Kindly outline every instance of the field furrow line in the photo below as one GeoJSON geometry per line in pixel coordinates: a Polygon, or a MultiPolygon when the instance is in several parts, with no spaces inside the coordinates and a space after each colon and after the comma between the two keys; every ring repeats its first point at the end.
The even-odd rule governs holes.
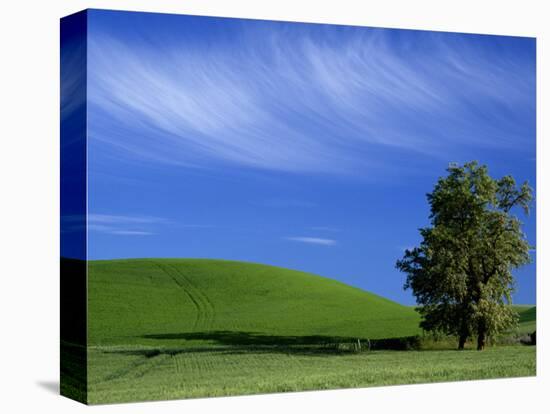
{"type": "Polygon", "coordinates": [[[137,360],[130,363],[126,366],[111,373],[105,376],[100,382],[106,382],[113,381],[118,379],[122,379],[134,373],[139,376],[143,376],[155,366],[158,364],[159,360],[158,361],[159,356],[153,357],[147,357],[143,356],[137,360]]]}
{"type": "Polygon", "coordinates": [[[205,327],[210,328],[214,322],[215,316],[215,309],[213,304],[209,297],[199,288],[197,288],[193,282],[189,278],[186,274],[176,267],[171,265],[171,269],[179,276],[184,280],[188,288],[192,293],[195,298],[200,301],[203,308],[204,314],[204,323],[205,327]]]}
{"type": "Polygon", "coordinates": [[[197,330],[199,326],[203,325],[202,321],[204,312],[204,307],[200,300],[195,297],[195,296],[186,285],[179,280],[179,278],[174,275],[172,271],[163,264],[155,262],[156,266],[160,269],[173,280],[180,289],[183,290],[186,295],[191,301],[193,303],[196,310],[195,320],[193,324],[193,330],[197,330]]]}
{"type": "Polygon", "coordinates": [[[176,354],[176,355],[171,355],[175,370],[175,371],[177,375],[180,375],[182,372],[180,364],[180,356],[176,354]]]}

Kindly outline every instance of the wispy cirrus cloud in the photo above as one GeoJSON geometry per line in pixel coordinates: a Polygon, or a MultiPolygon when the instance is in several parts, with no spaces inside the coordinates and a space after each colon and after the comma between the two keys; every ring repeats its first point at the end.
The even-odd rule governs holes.
{"type": "Polygon", "coordinates": [[[88,215],[88,223],[97,224],[101,223],[114,224],[148,224],[168,222],[164,218],[149,216],[121,215],[99,214],[95,214],[93,213],[88,215]]]}
{"type": "Polygon", "coordinates": [[[121,38],[93,24],[89,44],[89,67],[90,133],[92,145],[107,145],[122,156],[193,167],[208,168],[224,165],[293,172],[348,174],[367,169],[386,168],[405,154],[433,158],[446,158],[451,150],[484,146],[522,149],[526,133],[534,129],[525,123],[525,114],[534,114],[534,60],[530,54],[533,44],[526,38],[523,46],[509,47],[503,38],[430,32],[398,31],[379,29],[187,17],[194,23],[200,18],[203,32],[220,34],[203,48],[201,35],[186,32],[185,24],[169,35],[148,31],[146,25],[136,27],[133,39],[121,38]]]}
{"type": "Polygon", "coordinates": [[[156,235],[158,230],[168,225],[173,229],[210,229],[216,227],[209,224],[181,223],[161,217],[142,215],[122,215],[89,213],[86,220],[86,215],[66,215],[61,218],[61,228],[63,232],[67,232],[87,229],[90,231],[115,235],[125,235],[129,236],[136,235],[156,235]]]}
{"type": "Polygon", "coordinates": [[[102,214],[92,213],[88,215],[87,224],[87,230],[102,233],[123,236],[147,236],[156,234],[154,230],[160,224],[168,223],[169,221],[163,218],[150,216],[128,215],[122,215],[102,214]]]}
{"type": "Polygon", "coordinates": [[[283,239],[290,241],[303,243],[310,244],[328,246],[333,246],[337,244],[337,241],[332,239],[321,238],[315,237],[286,237],[283,239]]]}
{"type": "Polygon", "coordinates": [[[145,231],[131,230],[113,230],[109,233],[116,235],[136,236],[144,236],[156,234],[154,233],[145,231]]]}

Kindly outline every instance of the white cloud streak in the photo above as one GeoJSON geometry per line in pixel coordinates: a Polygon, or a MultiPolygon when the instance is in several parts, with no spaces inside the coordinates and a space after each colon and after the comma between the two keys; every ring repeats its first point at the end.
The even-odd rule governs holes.
{"type": "Polygon", "coordinates": [[[111,234],[117,235],[136,236],[141,236],[152,235],[155,233],[143,231],[123,230],[114,230],[110,232],[112,233],[111,234]]]}
{"type": "Polygon", "coordinates": [[[87,227],[89,231],[113,235],[140,236],[157,234],[157,230],[168,225],[174,229],[208,229],[215,228],[215,226],[206,224],[178,223],[161,217],[151,216],[127,215],[121,215],[90,213],[86,224],[86,215],[69,215],[61,217],[62,223],[62,230],[66,232],[71,231],[83,230],[87,227]]]}
{"type": "Polygon", "coordinates": [[[534,106],[531,96],[534,73],[505,54],[501,56],[485,55],[483,48],[465,39],[429,33],[416,38],[420,46],[406,39],[396,42],[389,31],[356,28],[343,38],[335,37],[333,29],[302,25],[272,25],[265,21],[266,30],[243,28],[233,44],[220,40],[220,47],[198,48],[176,39],[150,39],[141,35],[131,44],[110,35],[95,33],[89,42],[89,67],[90,133],[92,145],[108,145],[123,156],[208,169],[223,164],[282,171],[350,174],[360,169],[388,167],[391,162],[387,154],[400,151],[430,157],[448,157],[449,148],[462,145],[520,147],[524,128],[515,118],[487,111],[483,105],[490,104],[512,112],[534,106]]]}
{"type": "Polygon", "coordinates": [[[156,234],[149,229],[160,224],[168,223],[168,221],[159,217],[147,216],[100,214],[94,213],[88,214],[88,230],[101,233],[124,236],[144,236],[156,234]]]}
{"type": "Polygon", "coordinates": [[[120,224],[126,224],[130,223],[135,224],[145,224],[166,222],[166,220],[162,218],[149,216],[136,216],[118,215],[96,214],[88,214],[88,223],[91,223],[95,224],[99,223],[120,224]]]}
{"type": "Polygon", "coordinates": [[[285,240],[310,244],[328,246],[333,246],[337,244],[337,241],[332,239],[321,238],[313,237],[285,237],[285,240]]]}

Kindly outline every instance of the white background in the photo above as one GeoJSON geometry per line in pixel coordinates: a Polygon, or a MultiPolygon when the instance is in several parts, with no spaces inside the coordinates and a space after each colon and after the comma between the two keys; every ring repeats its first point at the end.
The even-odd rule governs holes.
{"type": "Polygon", "coordinates": [[[545,1],[469,1],[426,1],[422,0],[396,1],[257,1],[218,0],[188,1],[108,1],[51,0],[3,2],[0,17],[0,226],[0,409],[4,413],[36,411],[122,413],[199,411],[203,413],[214,412],[350,412],[461,413],[547,412],[550,390],[547,337],[540,325],[547,324],[548,283],[544,279],[548,264],[548,209],[548,183],[546,190],[541,185],[548,182],[550,158],[546,142],[548,127],[543,118],[548,115],[549,77],[549,32],[544,26],[550,14],[544,10],[545,1]],[[537,293],[538,341],[538,377],[532,378],[299,393],[86,407],[57,395],[59,356],[58,346],[59,320],[58,302],[59,208],[59,80],[59,17],[88,7],[240,17],[483,33],[534,36],[538,37],[538,190],[537,293]]]}

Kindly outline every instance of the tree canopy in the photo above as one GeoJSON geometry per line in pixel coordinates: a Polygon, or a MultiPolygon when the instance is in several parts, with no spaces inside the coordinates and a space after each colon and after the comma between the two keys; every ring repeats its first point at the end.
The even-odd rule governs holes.
{"type": "Polygon", "coordinates": [[[510,306],[515,283],[512,270],[530,262],[530,247],[522,230],[522,224],[514,213],[518,209],[528,215],[533,192],[527,182],[518,187],[510,175],[495,180],[489,175],[487,167],[474,161],[462,165],[452,164],[447,168],[448,175],[439,179],[433,191],[427,195],[430,208],[430,226],[420,229],[421,241],[420,246],[406,250],[402,259],[397,261],[396,267],[407,275],[404,289],[411,289],[416,298],[418,309],[422,317],[421,326],[425,331],[433,331],[458,336],[458,348],[462,350],[469,337],[477,336],[477,350],[484,349],[487,337],[508,329],[517,323],[517,316],[510,306]]]}

